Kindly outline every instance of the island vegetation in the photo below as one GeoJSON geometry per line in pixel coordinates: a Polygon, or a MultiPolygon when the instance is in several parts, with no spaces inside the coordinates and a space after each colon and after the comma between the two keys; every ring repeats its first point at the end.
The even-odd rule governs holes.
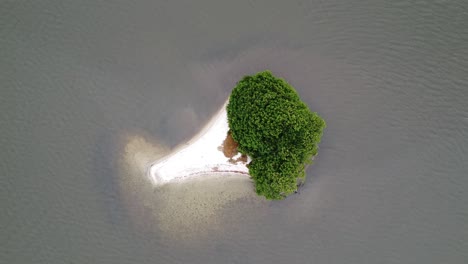
{"type": "Polygon", "coordinates": [[[284,80],[276,77],[269,71],[264,71],[251,76],[246,76],[237,83],[230,96],[227,108],[228,122],[231,136],[238,144],[239,153],[250,156],[252,160],[248,165],[249,173],[254,181],[257,194],[262,195],[269,199],[282,199],[297,190],[298,182],[302,182],[305,178],[305,167],[312,163],[312,159],[318,153],[318,147],[325,124],[324,120],[315,112],[311,112],[307,105],[301,100],[296,90],[284,80]]]}

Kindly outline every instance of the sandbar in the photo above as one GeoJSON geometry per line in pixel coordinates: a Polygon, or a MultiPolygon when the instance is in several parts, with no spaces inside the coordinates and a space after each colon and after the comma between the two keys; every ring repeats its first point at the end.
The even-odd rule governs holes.
{"type": "Polygon", "coordinates": [[[149,178],[155,186],[160,186],[168,183],[179,182],[205,176],[219,175],[241,177],[250,179],[247,166],[251,159],[238,153],[237,148],[232,146],[234,142],[230,136],[226,110],[227,102],[225,102],[221,108],[202,129],[202,130],[191,139],[175,148],[170,154],[157,160],[150,165],[149,172],[149,178]]]}

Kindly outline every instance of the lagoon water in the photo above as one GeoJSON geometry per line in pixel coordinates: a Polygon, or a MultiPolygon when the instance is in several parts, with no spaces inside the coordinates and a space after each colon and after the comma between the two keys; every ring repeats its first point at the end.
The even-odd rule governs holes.
{"type": "Polygon", "coordinates": [[[0,178],[0,225],[0,263],[467,263],[468,257],[468,2],[461,0],[420,1],[331,1],[40,1],[0,1],[0,178]],[[212,178],[154,190],[144,178],[144,165],[196,133],[220,107],[239,78],[266,68],[287,79],[310,107],[324,117],[328,124],[315,164],[308,169],[308,181],[299,193],[283,201],[268,202],[256,197],[249,182],[226,178],[212,178]]]}

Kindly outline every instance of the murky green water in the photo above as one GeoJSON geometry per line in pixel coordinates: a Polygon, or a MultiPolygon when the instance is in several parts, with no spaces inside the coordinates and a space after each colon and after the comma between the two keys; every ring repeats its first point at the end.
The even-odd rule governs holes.
{"type": "Polygon", "coordinates": [[[460,0],[427,1],[110,1],[0,1],[0,172],[1,236],[0,263],[467,263],[468,252],[468,2],[460,0]],[[308,171],[308,181],[300,193],[280,202],[267,202],[255,197],[246,181],[215,179],[153,190],[147,183],[141,169],[147,161],[193,135],[222,104],[239,77],[267,68],[290,81],[310,107],[326,119],[327,127],[316,163],[308,171]]]}

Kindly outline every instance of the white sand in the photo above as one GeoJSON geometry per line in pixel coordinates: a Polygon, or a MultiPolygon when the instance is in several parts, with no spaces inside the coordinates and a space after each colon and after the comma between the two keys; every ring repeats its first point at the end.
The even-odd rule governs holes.
{"type": "MultiPolygon", "coordinates": [[[[203,175],[207,176],[215,174],[224,174],[227,176],[242,176],[249,180],[248,169],[246,166],[250,159],[245,163],[241,161],[234,164],[223,153],[221,147],[229,129],[226,109],[227,101],[216,114],[200,132],[193,138],[186,143],[178,147],[167,156],[160,159],[153,163],[149,170],[149,176],[153,183],[158,186],[171,182],[175,182],[187,180],[203,175]]],[[[234,159],[239,157],[235,155],[234,159]]]]}

